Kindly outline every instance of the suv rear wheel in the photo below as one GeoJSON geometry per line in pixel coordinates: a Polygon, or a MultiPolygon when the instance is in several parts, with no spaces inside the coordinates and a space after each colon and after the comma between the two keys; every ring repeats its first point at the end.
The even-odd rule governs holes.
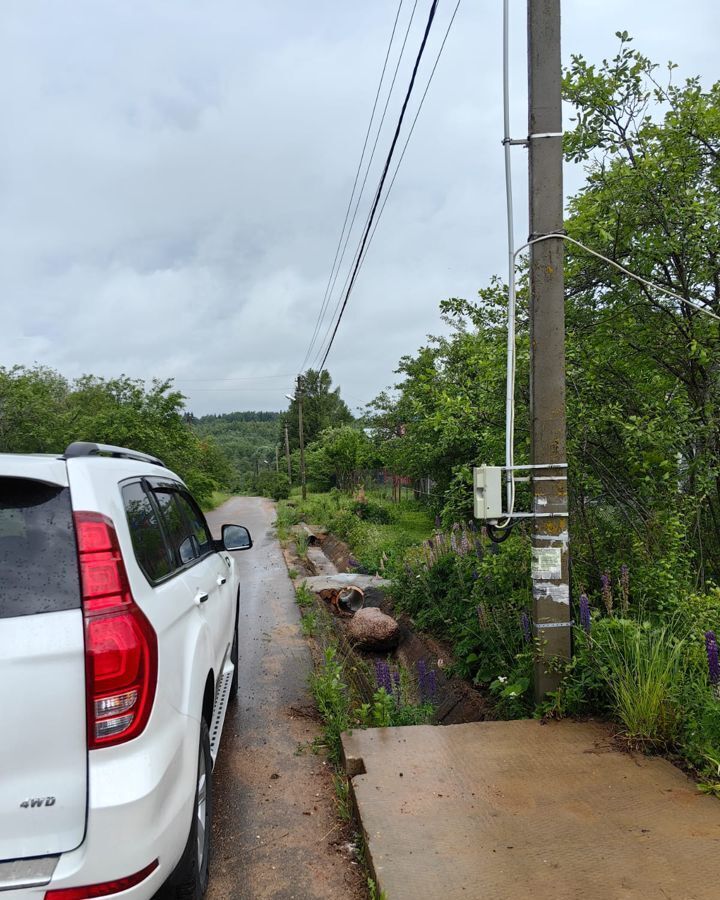
{"type": "Polygon", "coordinates": [[[206,722],[201,720],[195,800],[192,819],[188,839],[180,861],[161,896],[170,900],[201,900],[207,890],[209,874],[210,843],[213,806],[212,783],[212,763],[208,727],[206,722]]]}

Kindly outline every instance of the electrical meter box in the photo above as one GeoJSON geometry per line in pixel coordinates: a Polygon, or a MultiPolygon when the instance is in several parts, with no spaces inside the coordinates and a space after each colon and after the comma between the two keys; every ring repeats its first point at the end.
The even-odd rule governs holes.
{"type": "Polygon", "coordinates": [[[483,466],[473,468],[474,498],[474,518],[481,520],[495,520],[502,517],[502,466],[483,466]]]}

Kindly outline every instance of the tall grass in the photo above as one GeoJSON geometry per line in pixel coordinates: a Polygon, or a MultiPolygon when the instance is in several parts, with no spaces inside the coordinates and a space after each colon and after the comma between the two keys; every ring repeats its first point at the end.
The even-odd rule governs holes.
{"type": "Polygon", "coordinates": [[[610,620],[609,627],[603,629],[592,642],[605,681],[612,710],[622,724],[627,738],[633,746],[649,749],[665,749],[675,745],[682,725],[678,689],[683,679],[684,641],[677,638],[669,626],[652,628],[628,621],[610,620]]]}

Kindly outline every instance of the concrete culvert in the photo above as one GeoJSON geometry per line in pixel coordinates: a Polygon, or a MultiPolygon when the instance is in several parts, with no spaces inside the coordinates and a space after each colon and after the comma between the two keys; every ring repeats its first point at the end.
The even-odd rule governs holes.
{"type": "Polygon", "coordinates": [[[312,531],[306,523],[302,522],[297,526],[299,530],[307,535],[307,542],[309,546],[314,546],[319,543],[317,535],[312,531]]]}
{"type": "Polygon", "coordinates": [[[338,604],[343,608],[354,613],[361,609],[364,605],[364,593],[362,589],[353,585],[339,592],[338,597],[338,604]]]}

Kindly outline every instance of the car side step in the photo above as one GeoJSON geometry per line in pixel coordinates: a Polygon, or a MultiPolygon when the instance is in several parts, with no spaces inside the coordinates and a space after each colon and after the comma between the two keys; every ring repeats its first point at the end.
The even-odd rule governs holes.
{"type": "Polygon", "coordinates": [[[214,766],[219,748],[223,725],[230,698],[230,689],[234,671],[234,667],[228,659],[218,682],[209,733],[211,758],[214,766]]]}

